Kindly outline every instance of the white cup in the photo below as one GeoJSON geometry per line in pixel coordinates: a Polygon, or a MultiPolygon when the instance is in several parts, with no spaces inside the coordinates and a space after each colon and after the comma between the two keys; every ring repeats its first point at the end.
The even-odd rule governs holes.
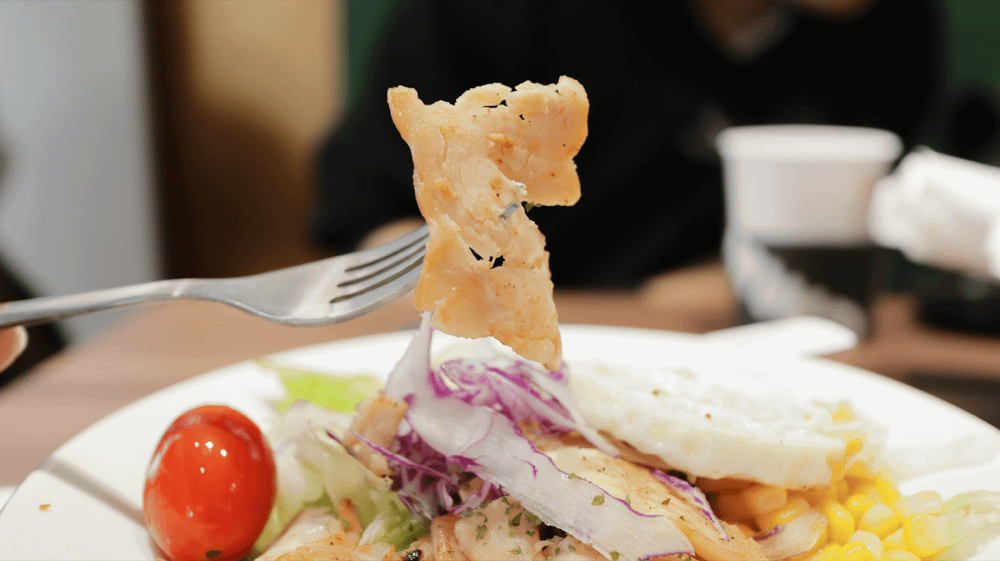
{"type": "Polygon", "coordinates": [[[868,330],[867,306],[885,262],[884,254],[871,247],[867,217],[872,190],[876,182],[886,174],[902,150],[902,141],[892,132],[868,128],[795,125],[733,127],[723,131],[715,141],[723,162],[727,222],[723,251],[726,272],[741,304],[741,320],[769,320],[809,314],[835,320],[863,336],[868,330]]]}
{"type": "Polygon", "coordinates": [[[872,128],[799,125],[770,125],[728,128],[721,132],[716,142],[723,164],[728,223],[731,228],[769,244],[792,246],[836,245],[855,246],[868,243],[867,212],[872,189],[876,181],[886,174],[903,149],[899,137],[891,132],[872,128]]]}

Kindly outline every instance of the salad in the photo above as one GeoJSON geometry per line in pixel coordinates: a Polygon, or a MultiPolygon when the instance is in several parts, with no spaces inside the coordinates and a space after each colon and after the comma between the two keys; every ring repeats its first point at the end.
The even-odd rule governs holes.
{"type": "MultiPolygon", "coordinates": [[[[851,457],[825,486],[789,487],[734,477],[705,477],[671,468],[667,463],[589,425],[578,403],[572,367],[554,373],[492,346],[431,363],[430,342],[433,330],[425,324],[383,388],[358,403],[359,415],[342,396],[350,388],[357,400],[378,385],[368,378],[336,378],[280,370],[293,398],[270,432],[278,468],[278,493],[270,518],[257,543],[263,559],[324,559],[338,551],[349,558],[428,559],[951,559],[969,555],[969,544],[994,536],[1000,504],[998,494],[979,491],[945,499],[930,491],[902,497],[878,454],[878,438],[856,438],[879,430],[842,404],[826,404],[831,428],[839,425],[851,457]],[[354,536],[332,549],[314,549],[345,525],[337,518],[347,512],[358,519],[354,536]],[[395,425],[397,414],[383,403],[399,393],[409,396],[397,430],[387,443],[378,418],[395,425]],[[301,530],[302,539],[283,539],[301,530]]],[[[740,470],[738,463],[720,456],[716,463],[740,470]]],[[[679,388],[697,401],[692,388],[679,388]]]]}

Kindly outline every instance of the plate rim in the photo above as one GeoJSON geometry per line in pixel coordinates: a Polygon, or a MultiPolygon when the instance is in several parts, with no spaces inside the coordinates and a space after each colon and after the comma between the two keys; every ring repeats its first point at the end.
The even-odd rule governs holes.
{"type": "MultiPolygon", "coordinates": [[[[408,330],[368,334],[289,349],[226,365],[191,377],[148,394],[114,411],[88,426],[61,445],[20,483],[0,511],[0,531],[6,526],[5,519],[17,517],[17,513],[11,511],[12,505],[19,503],[15,499],[30,492],[32,477],[44,472],[69,449],[90,438],[99,438],[103,428],[137,413],[174,395],[215,382],[220,382],[230,376],[247,377],[252,367],[265,376],[270,376],[262,365],[261,360],[277,366],[293,362],[298,357],[337,353],[347,349],[387,344],[405,346],[417,330],[408,330]]],[[[811,364],[823,370],[833,370],[852,378],[863,379],[924,400],[929,399],[938,407],[957,415],[966,421],[1000,435],[1000,431],[985,421],[942,399],[894,379],[844,363],[821,357],[801,357],[784,356],[775,359],[784,362],[811,364]]],[[[640,327],[585,324],[561,324],[564,339],[585,336],[594,336],[631,339],[637,338],[676,343],[687,348],[698,341],[702,335],[640,327]]],[[[329,372],[334,373],[337,367],[331,367],[329,372]]],[[[152,437],[158,441],[159,433],[152,437]]],[[[394,356],[393,363],[400,357],[394,356]]]]}

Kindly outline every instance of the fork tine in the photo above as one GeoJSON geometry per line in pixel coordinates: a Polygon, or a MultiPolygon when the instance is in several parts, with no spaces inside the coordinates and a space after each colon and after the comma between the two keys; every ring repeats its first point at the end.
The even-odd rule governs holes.
{"type": "Polygon", "coordinates": [[[399,264],[398,270],[392,276],[384,278],[382,282],[369,284],[364,287],[353,291],[334,298],[330,302],[328,317],[337,317],[339,322],[361,316],[398,298],[415,287],[420,275],[423,258],[422,250],[419,255],[399,264]]]}
{"type": "Polygon", "coordinates": [[[330,303],[333,304],[359,297],[368,293],[376,291],[385,286],[392,288],[400,283],[396,280],[402,277],[406,277],[405,282],[414,281],[419,274],[425,251],[424,245],[418,245],[405,254],[395,256],[395,261],[382,263],[380,268],[365,275],[352,278],[341,278],[332,293],[330,303]]]}
{"type": "Polygon", "coordinates": [[[346,267],[339,280],[337,287],[346,289],[350,285],[375,282],[379,279],[391,274],[401,262],[407,262],[414,257],[421,257],[425,250],[424,240],[419,240],[408,246],[370,262],[346,267]]]}
{"type": "Polygon", "coordinates": [[[424,225],[399,238],[377,247],[350,254],[350,261],[345,268],[345,273],[353,273],[349,276],[363,276],[372,272],[372,267],[379,268],[384,267],[384,262],[399,254],[412,249],[425,243],[428,237],[428,227],[424,225]],[[368,268],[368,272],[363,272],[368,268]]]}

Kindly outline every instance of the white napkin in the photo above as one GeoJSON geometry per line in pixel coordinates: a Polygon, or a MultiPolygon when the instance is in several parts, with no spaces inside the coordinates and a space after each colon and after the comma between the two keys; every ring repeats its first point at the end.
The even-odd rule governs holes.
{"type": "Polygon", "coordinates": [[[914,261],[967,273],[1000,276],[1000,168],[941,154],[927,148],[920,148],[905,157],[894,172],[877,182],[872,194],[868,217],[870,234],[877,244],[899,249],[914,261]]]}

